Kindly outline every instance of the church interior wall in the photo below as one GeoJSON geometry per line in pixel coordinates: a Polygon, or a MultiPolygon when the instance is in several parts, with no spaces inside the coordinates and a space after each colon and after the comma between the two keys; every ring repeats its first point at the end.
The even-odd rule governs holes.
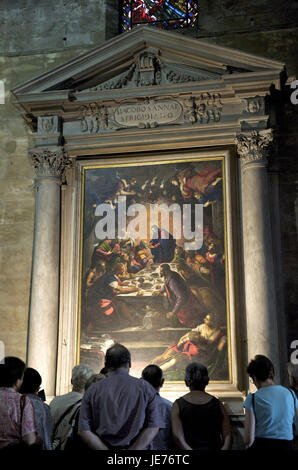
{"type": "MultiPolygon", "coordinates": [[[[57,0],[49,2],[45,0],[25,2],[18,0],[3,0],[0,5],[1,29],[0,61],[1,67],[1,77],[4,81],[6,93],[5,104],[0,105],[0,258],[1,271],[0,278],[0,339],[5,342],[6,354],[19,356],[25,359],[26,353],[28,314],[35,203],[34,175],[27,154],[33,143],[28,127],[13,104],[14,99],[9,91],[17,85],[61,64],[118,34],[118,0],[57,0]]],[[[213,1],[201,0],[198,30],[181,30],[180,33],[196,37],[222,45],[285,62],[289,76],[298,75],[298,65],[296,48],[298,31],[298,2],[262,1],[245,2],[241,0],[213,1]]],[[[288,322],[288,341],[293,340],[298,329],[296,310],[298,287],[296,268],[297,252],[297,191],[298,107],[290,103],[289,94],[285,93],[282,98],[286,104],[284,113],[279,117],[282,123],[279,139],[279,152],[281,235],[282,263],[285,311],[288,322]]]]}

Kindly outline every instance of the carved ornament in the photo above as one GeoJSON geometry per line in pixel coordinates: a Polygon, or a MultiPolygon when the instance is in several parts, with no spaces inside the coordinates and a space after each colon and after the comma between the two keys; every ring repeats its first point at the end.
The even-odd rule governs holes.
{"type": "Polygon", "coordinates": [[[221,97],[219,93],[207,93],[202,93],[196,97],[191,96],[191,97],[184,100],[184,118],[186,123],[188,121],[193,123],[197,122],[200,124],[207,124],[211,122],[216,122],[220,121],[221,117],[222,106],[221,97]]]}
{"type": "Polygon", "coordinates": [[[36,173],[37,177],[41,178],[44,177],[56,177],[60,178],[63,174],[65,168],[71,166],[71,160],[67,156],[63,148],[59,148],[54,150],[49,150],[35,149],[29,152],[29,157],[30,157],[36,173]]]}
{"type": "Polygon", "coordinates": [[[259,96],[254,96],[256,97],[245,98],[244,100],[245,104],[245,108],[244,112],[248,114],[257,114],[264,111],[264,98],[259,96]]]}
{"type": "Polygon", "coordinates": [[[95,102],[89,104],[81,106],[80,111],[81,109],[81,128],[82,132],[97,133],[101,130],[108,129],[108,119],[106,107],[95,102]]]}
{"type": "Polygon", "coordinates": [[[159,51],[154,48],[149,48],[136,55],[132,65],[124,72],[94,87],[81,91],[84,92],[90,92],[126,88],[144,87],[149,86],[162,85],[166,85],[178,83],[185,83],[193,81],[212,80],[218,78],[218,75],[206,71],[180,67],[174,64],[170,65],[163,62],[160,57],[159,51]]]}
{"type": "Polygon", "coordinates": [[[58,133],[59,131],[59,117],[57,116],[40,116],[42,117],[38,117],[38,133],[41,134],[49,134],[58,133]]]}
{"type": "Polygon", "coordinates": [[[267,164],[268,155],[271,150],[273,141],[273,133],[271,129],[267,129],[260,131],[252,131],[248,134],[239,134],[236,138],[237,151],[240,157],[242,164],[246,164],[254,162],[262,163],[267,164]]]}

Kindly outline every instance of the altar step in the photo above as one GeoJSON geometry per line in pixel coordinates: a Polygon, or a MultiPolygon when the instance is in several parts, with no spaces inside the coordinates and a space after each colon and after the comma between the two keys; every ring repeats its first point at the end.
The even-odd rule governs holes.
{"type": "MultiPolygon", "coordinates": [[[[154,329],[148,330],[137,327],[129,328],[118,330],[109,331],[108,334],[114,338],[117,342],[129,344],[127,343],[131,342],[136,343],[145,341],[146,342],[146,347],[152,347],[147,345],[148,342],[157,342],[155,341],[166,343],[174,343],[190,329],[186,328],[171,328],[167,327],[159,329],[154,329]]],[[[99,337],[104,334],[107,334],[107,331],[100,330],[102,331],[97,330],[92,332],[92,336],[99,337]]],[[[145,346],[143,343],[141,347],[145,346]]]]}

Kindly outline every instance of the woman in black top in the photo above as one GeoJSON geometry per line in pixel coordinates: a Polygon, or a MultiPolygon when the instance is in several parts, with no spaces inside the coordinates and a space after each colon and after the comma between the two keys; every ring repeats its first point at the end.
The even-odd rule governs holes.
{"type": "Polygon", "coordinates": [[[205,366],[196,362],[192,362],[186,367],[185,376],[185,382],[191,391],[175,401],[172,408],[172,426],[174,439],[178,447],[185,450],[229,450],[231,443],[231,430],[229,418],[224,407],[219,400],[204,391],[209,382],[208,372],[205,366]]]}

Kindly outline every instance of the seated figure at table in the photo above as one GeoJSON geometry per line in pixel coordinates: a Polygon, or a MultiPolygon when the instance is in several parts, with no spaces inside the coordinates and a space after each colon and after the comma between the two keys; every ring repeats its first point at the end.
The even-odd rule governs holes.
{"type": "Polygon", "coordinates": [[[178,273],[171,270],[169,264],[162,264],[160,268],[160,274],[165,280],[164,286],[156,294],[154,291],[153,295],[162,295],[166,293],[171,310],[165,314],[168,319],[172,319],[176,327],[177,326],[194,327],[198,325],[199,321],[202,317],[203,311],[192,293],[183,279],[178,273]]]}
{"type": "Polygon", "coordinates": [[[141,244],[136,247],[135,246],[134,252],[135,254],[131,264],[131,269],[133,273],[137,273],[142,270],[146,267],[153,263],[152,259],[148,256],[148,251],[143,241],[141,244]]]}
{"type": "Polygon", "coordinates": [[[100,242],[95,248],[93,253],[91,262],[92,266],[97,265],[99,260],[104,260],[108,269],[112,269],[120,260],[120,246],[117,240],[106,239],[100,242]]]}
{"type": "Polygon", "coordinates": [[[123,266],[123,273],[119,276],[121,280],[123,280],[135,278],[135,274],[133,268],[132,262],[134,258],[134,255],[127,249],[123,249],[122,251],[121,249],[120,261],[123,266]]]}
{"type": "Polygon", "coordinates": [[[92,319],[88,326],[87,331],[89,331],[93,328],[95,323],[101,328],[127,325],[131,326],[136,324],[136,317],[122,300],[116,294],[128,294],[132,292],[136,292],[140,289],[134,286],[126,286],[126,283],[121,281],[120,278],[124,271],[124,267],[122,263],[117,263],[112,271],[107,271],[96,281],[96,285],[94,285],[94,294],[90,308],[91,309],[90,316],[92,319]]]}

